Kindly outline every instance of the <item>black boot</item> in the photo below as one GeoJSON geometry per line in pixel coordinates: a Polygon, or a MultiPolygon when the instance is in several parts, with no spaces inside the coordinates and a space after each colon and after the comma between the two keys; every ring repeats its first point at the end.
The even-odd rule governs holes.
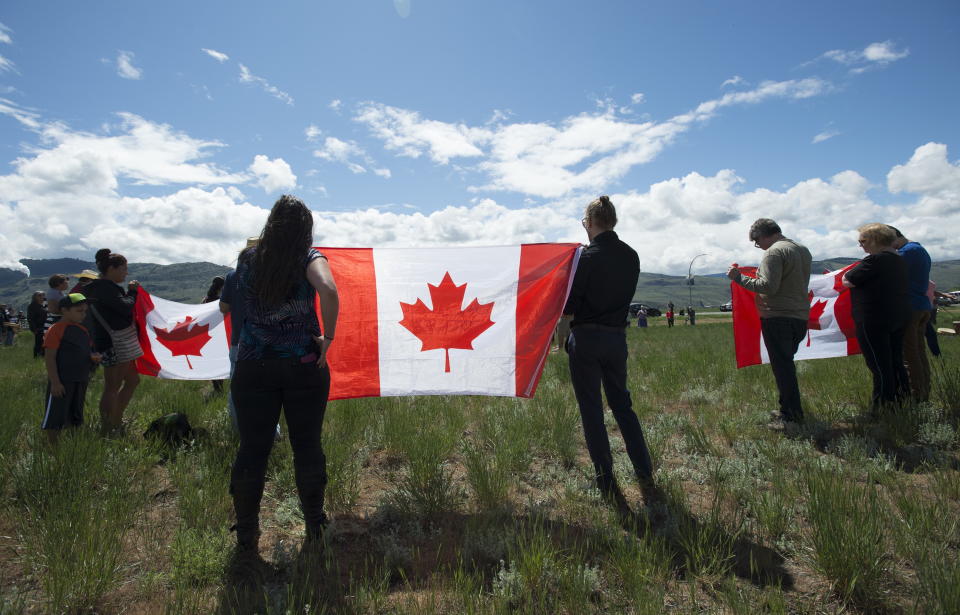
{"type": "Polygon", "coordinates": [[[320,545],[323,541],[323,534],[328,522],[324,509],[324,500],[327,477],[325,469],[321,466],[320,468],[302,469],[295,466],[296,483],[306,526],[306,539],[309,544],[320,545]]]}
{"type": "Polygon", "coordinates": [[[236,523],[233,528],[237,534],[237,552],[258,554],[260,533],[259,520],[259,513],[264,484],[263,479],[239,479],[231,481],[230,490],[233,500],[236,517],[236,523]]]}

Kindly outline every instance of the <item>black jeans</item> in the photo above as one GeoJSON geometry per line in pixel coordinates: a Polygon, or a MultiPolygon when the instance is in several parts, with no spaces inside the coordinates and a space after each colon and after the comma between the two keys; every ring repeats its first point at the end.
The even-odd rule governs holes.
{"type": "Polygon", "coordinates": [[[293,451],[296,483],[308,531],[315,531],[326,523],[323,507],[325,487],[327,482],[326,461],[321,444],[322,425],[330,387],[330,374],[327,368],[319,369],[314,360],[303,364],[296,359],[238,360],[231,385],[240,436],[240,444],[231,474],[231,491],[237,516],[238,540],[258,533],[260,500],[262,495],[268,458],[275,438],[276,428],[282,407],[287,421],[290,441],[293,451]]]}
{"type": "Polygon", "coordinates": [[[909,379],[903,359],[903,344],[905,327],[891,328],[887,323],[857,322],[856,327],[856,334],[865,362],[873,377],[873,384],[871,400],[871,409],[875,411],[885,404],[893,404],[904,398],[910,392],[909,379]]]}
{"type": "Polygon", "coordinates": [[[803,421],[803,413],[794,360],[794,356],[807,331],[807,321],[788,317],[761,318],[761,328],[765,345],[778,390],[779,396],[778,400],[781,417],[786,421],[803,421]]]}
{"type": "Polygon", "coordinates": [[[36,358],[44,356],[43,342],[44,334],[42,327],[41,329],[32,331],[34,338],[33,357],[36,358]]]}
{"type": "Polygon", "coordinates": [[[601,384],[606,395],[608,404],[619,427],[635,472],[641,483],[648,483],[652,478],[653,468],[641,426],[632,406],[631,396],[627,388],[626,364],[628,355],[625,332],[577,327],[572,330],[567,342],[571,379],[581,415],[586,443],[596,471],[597,483],[601,491],[610,491],[615,485],[612,456],[604,420],[601,384]]]}

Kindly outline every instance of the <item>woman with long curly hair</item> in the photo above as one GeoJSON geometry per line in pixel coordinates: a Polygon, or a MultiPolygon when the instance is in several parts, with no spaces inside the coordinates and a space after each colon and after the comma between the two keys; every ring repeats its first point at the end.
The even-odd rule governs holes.
{"type": "Polygon", "coordinates": [[[241,329],[236,370],[231,384],[240,435],[240,444],[231,474],[231,490],[236,516],[237,547],[240,554],[258,556],[259,512],[268,459],[281,409],[285,415],[294,456],[295,479],[304,516],[308,543],[319,544],[326,522],[323,505],[326,482],[326,462],[321,445],[321,432],[331,379],[325,359],[334,337],[339,305],[337,290],[326,258],[312,247],[313,214],[300,200],[286,194],[275,202],[256,247],[250,248],[238,262],[237,272],[239,301],[243,302],[245,316],[241,329]],[[323,324],[321,332],[313,302],[318,293],[323,324]]]}
{"type": "Polygon", "coordinates": [[[90,302],[94,326],[93,336],[95,349],[102,355],[101,364],[104,368],[104,386],[99,406],[101,417],[101,427],[104,432],[110,432],[121,428],[123,415],[139,382],[139,375],[135,366],[135,360],[143,355],[134,323],[134,309],[139,283],[134,281],[127,285],[123,284],[127,276],[127,258],[106,248],[98,251],[95,258],[101,277],[85,286],[83,292],[90,302]]]}

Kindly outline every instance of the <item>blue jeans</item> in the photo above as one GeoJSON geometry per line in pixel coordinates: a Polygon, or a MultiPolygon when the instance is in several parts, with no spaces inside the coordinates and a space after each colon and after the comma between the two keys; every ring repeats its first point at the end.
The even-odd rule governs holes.
{"type": "Polygon", "coordinates": [[[644,484],[652,480],[653,467],[640,423],[632,407],[632,401],[627,385],[627,362],[628,354],[625,332],[586,328],[582,326],[572,329],[567,342],[571,379],[581,415],[587,448],[595,468],[597,484],[601,491],[608,491],[615,486],[612,455],[608,435],[604,421],[604,410],[601,387],[606,394],[607,401],[623,437],[627,452],[639,481],[644,484]]]}

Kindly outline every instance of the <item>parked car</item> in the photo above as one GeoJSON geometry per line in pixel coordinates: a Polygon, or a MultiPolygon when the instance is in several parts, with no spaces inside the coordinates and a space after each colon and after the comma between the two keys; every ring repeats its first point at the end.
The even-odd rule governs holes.
{"type": "Polygon", "coordinates": [[[732,302],[729,302],[722,304],[718,307],[721,312],[732,312],[733,310],[733,306],[732,302]]]}
{"type": "Polygon", "coordinates": [[[662,316],[662,312],[657,308],[646,304],[635,302],[630,304],[629,311],[629,315],[632,317],[636,317],[641,308],[645,309],[648,317],[662,316]]]}

